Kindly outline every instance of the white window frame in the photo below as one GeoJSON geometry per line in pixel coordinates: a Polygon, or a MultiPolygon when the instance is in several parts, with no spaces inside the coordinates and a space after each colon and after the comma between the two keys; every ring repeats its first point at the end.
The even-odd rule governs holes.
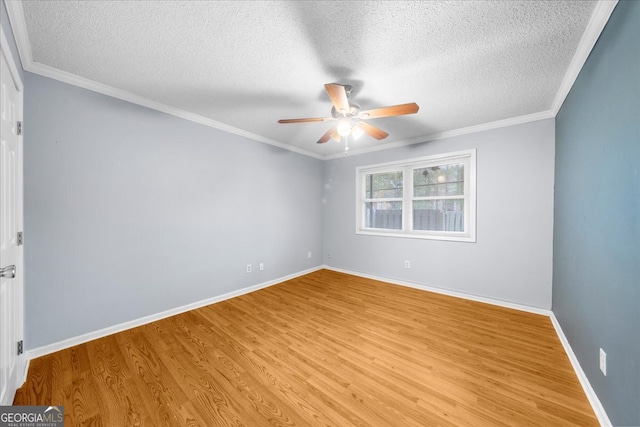
{"type": "Polygon", "coordinates": [[[476,242],[476,149],[465,150],[400,161],[356,167],[356,234],[397,237],[440,240],[468,242],[476,242]],[[413,197],[413,169],[448,165],[464,163],[464,196],[444,196],[432,197],[438,199],[458,198],[464,200],[464,232],[444,231],[413,230],[413,201],[428,199],[424,197],[413,197]],[[402,201],[402,229],[389,229],[369,228],[365,227],[365,203],[373,200],[366,199],[366,182],[365,177],[370,174],[375,174],[396,171],[403,171],[403,196],[401,200],[391,199],[383,201],[402,201]]]}

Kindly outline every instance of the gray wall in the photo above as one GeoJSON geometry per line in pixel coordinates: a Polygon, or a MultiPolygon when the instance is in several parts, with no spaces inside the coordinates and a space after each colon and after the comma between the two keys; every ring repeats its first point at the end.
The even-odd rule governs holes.
{"type": "Polygon", "coordinates": [[[620,1],[617,6],[558,115],[556,123],[556,179],[553,290],[553,310],[581,365],[613,424],[620,426],[640,426],[640,2],[620,1]],[[607,377],[600,372],[598,354],[600,347],[607,353],[607,377]]]}
{"type": "Polygon", "coordinates": [[[548,309],[551,305],[553,190],[554,151],[554,120],[541,121],[387,150],[335,159],[325,163],[325,263],[334,267],[536,307],[548,309]],[[477,243],[453,242],[355,234],[355,168],[359,166],[456,151],[477,148],[477,243]],[[404,269],[403,260],[411,260],[411,269],[404,269]]]}
{"type": "Polygon", "coordinates": [[[26,347],[31,349],[308,269],[322,264],[322,162],[317,160],[43,77],[25,71],[25,175],[26,347]],[[254,273],[245,274],[245,264],[253,263],[254,273]],[[258,262],[265,262],[265,272],[257,271],[258,262]]]}

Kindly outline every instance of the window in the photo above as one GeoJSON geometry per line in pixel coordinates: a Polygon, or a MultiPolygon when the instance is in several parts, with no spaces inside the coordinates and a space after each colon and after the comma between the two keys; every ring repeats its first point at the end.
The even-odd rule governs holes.
{"type": "Polygon", "coordinates": [[[475,242],[475,150],[467,150],[459,152],[420,158],[407,161],[360,167],[356,169],[357,233],[417,238],[475,242]]]}

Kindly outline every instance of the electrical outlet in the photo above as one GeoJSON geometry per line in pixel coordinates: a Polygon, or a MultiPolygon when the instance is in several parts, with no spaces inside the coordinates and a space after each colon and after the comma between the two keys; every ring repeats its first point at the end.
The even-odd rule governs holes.
{"type": "Polygon", "coordinates": [[[312,255],[312,252],[310,251],[308,251],[308,259],[311,259],[312,255]]]}
{"type": "Polygon", "coordinates": [[[404,268],[406,269],[410,269],[411,267],[411,265],[410,260],[405,260],[404,263],[404,268]]]}
{"type": "Polygon", "coordinates": [[[600,369],[606,377],[606,353],[602,350],[604,349],[600,348],[599,353],[599,361],[600,369]]]}
{"type": "Polygon", "coordinates": [[[264,263],[260,263],[259,265],[259,269],[260,271],[264,271],[264,263]]]}
{"type": "Polygon", "coordinates": [[[252,271],[252,266],[251,264],[247,264],[246,267],[246,273],[251,273],[252,271]]]}

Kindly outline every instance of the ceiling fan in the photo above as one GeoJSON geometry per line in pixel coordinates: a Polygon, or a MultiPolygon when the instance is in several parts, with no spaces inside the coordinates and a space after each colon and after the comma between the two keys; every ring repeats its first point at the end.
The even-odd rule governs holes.
{"type": "Polygon", "coordinates": [[[338,121],[339,123],[329,129],[317,142],[321,144],[333,139],[339,142],[350,135],[356,140],[365,133],[378,140],[386,138],[388,133],[364,121],[370,119],[410,114],[416,113],[420,107],[415,103],[408,103],[362,111],[358,105],[347,101],[352,90],[352,86],[333,83],[329,83],[324,85],[327,92],[332,102],[331,117],[304,118],[292,119],[281,119],[277,123],[296,123],[330,121],[338,121]]]}

